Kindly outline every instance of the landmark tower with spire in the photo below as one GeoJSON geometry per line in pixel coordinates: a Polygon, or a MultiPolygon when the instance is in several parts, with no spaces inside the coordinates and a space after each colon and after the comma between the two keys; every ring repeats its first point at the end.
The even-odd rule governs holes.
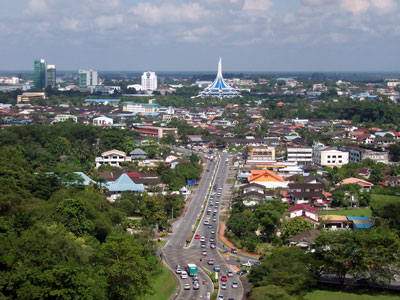
{"type": "Polygon", "coordinates": [[[230,98],[239,96],[239,93],[233,88],[228,85],[224,80],[222,74],[222,62],[221,58],[219,58],[218,67],[218,71],[217,76],[213,83],[206,88],[201,92],[201,96],[204,97],[210,96],[214,97],[223,98],[230,98]]]}

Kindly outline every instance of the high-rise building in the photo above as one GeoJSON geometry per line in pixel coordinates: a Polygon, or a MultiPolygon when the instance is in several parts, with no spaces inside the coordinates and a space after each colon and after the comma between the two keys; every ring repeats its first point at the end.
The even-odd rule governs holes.
{"type": "Polygon", "coordinates": [[[46,86],[46,61],[43,59],[38,59],[34,60],[34,84],[36,88],[45,88],[46,86]]]}
{"type": "Polygon", "coordinates": [[[141,80],[142,90],[149,91],[153,91],[157,89],[157,77],[155,73],[156,72],[152,72],[148,71],[149,72],[144,72],[141,78],[141,80]]]}
{"type": "Polygon", "coordinates": [[[56,89],[56,66],[54,65],[47,65],[47,74],[46,79],[47,83],[46,86],[54,89],[55,87],[56,89]]]}
{"type": "Polygon", "coordinates": [[[79,85],[81,88],[85,88],[89,86],[95,86],[99,85],[98,75],[97,71],[91,70],[79,70],[79,85]]]}

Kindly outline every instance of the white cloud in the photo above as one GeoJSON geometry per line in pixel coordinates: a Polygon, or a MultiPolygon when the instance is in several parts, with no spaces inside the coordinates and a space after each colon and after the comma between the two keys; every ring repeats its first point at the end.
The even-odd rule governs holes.
{"type": "Polygon", "coordinates": [[[79,31],[81,30],[80,26],[80,22],[76,19],[75,18],[71,18],[65,17],[61,23],[61,28],[71,31],[79,31]]]}
{"type": "Polygon", "coordinates": [[[244,4],[243,5],[243,10],[263,11],[267,11],[271,8],[272,4],[273,3],[269,0],[245,0],[244,4]]]}
{"type": "Polygon", "coordinates": [[[196,23],[204,20],[202,19],[212,13],[207,10],[197,3],[184,3],[180,5],[179,4],[167,3],[164,2],[160,5],[154,5],[150,3],[145,3],[141,2],[135,7],[130,10],[137,18],[141,19],[144,23],[151,24],[176,23],[196,23]]]}
{"type": "Polygon", "coordinates": [[[29,11],[30,11],[33,13],[47,13],[49,10],[47,3],[45,0],[30,0],[28,4],[29,11]]]}
{"type": "Polygon", "coordinates": [[[370,5],[370,1],[368,0],[341,0],[340,5],[341,7],[344,11],[353,13],[355,15],[365,12],[369,9],[370,5]]]}
{"type": "Polygon", "coordinates": [[[371,0],[371,6],[372,9],[376,9],[379,14],[384,14],[395,13],[397,9],[397,2],[394,0],[371,0]]]}
{"type": "Polygon", "coordinates": [[[98,17],[95,20],[95,24],[101,29],[111,29],[116,27],[122,24],[124,20],[124,18],[122,14],[117,14],[119,15],[114,15],[106,16],[106,15],[98,17]]]}

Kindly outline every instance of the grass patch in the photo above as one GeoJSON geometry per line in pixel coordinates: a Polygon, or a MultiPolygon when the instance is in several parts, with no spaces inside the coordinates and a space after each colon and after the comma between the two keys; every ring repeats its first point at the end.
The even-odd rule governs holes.
{"type": "Polygon", "coordinates": [[[400,201],[400,197],[399,196],[389,195],[375,194],[371,194],[371,200],[374,201],[400,201]]]}
{"type": "Polygon", "coordinates": [[[318,300],[322,299],[327,300],[377,300],[375,299],[384,300],[389,300],[400,299],[400,297],[396,295],[391,295],[380,293],[376,294],[372,294],[368,291],[361,291],[353,293],[351,292],[332,291],[322,290],[315,290],[315,291],[308,293],[305,297],[306,300],[318,300]]]}
{"type": "Polygon", "coordinates": [[[169,269],[164,266],[162,266],[162,272],[155,280],[153,284],[153,289],[155,293],[153,295],[149,295],[145,296],[144,300],[168,300],[174,292],[176,288],[177,284],[176,279],[173,274],[169,271],[169,269]]]}
{"type": "Polygon", "coordinates": [[[159,240],[161,241],[156,241],[156,244],[158,248],[163,248],[167,242],[167,240],[159,240]]]}
{"type": "Polygon", "coordinates": [[[317,213],[320,215],[342,215],[349,216],[366,217],[370,217],[372,216],[372,212],[370,208],[362,208],[360,209],[353,209],[333,210],[325,210],[327,211],[322,210],[317,213]]]}

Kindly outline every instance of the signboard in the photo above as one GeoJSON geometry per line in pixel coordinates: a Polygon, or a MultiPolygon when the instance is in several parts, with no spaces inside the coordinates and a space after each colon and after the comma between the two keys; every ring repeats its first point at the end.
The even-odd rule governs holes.
{"type": "Polygon", "coordinates": [[[195,184],[195,180],[191,179],[188,179],[187,181],[187,185],[192,186],[196,185],[195,184]]]}

